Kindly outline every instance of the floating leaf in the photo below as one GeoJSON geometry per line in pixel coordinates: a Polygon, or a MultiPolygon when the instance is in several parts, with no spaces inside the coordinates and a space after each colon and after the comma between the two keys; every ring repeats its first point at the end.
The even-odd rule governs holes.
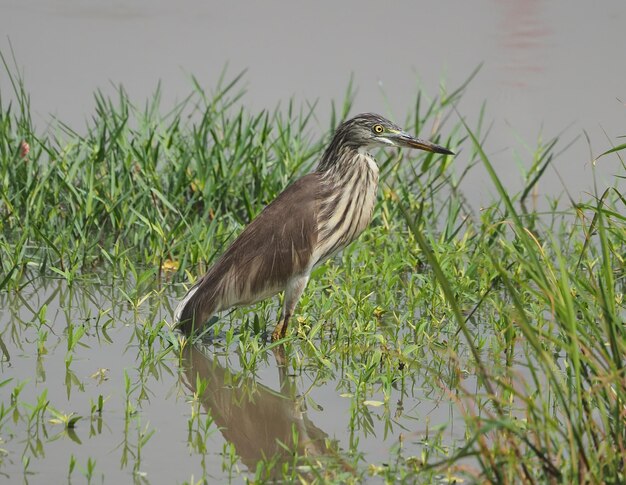
{"type": "Polygon", "coordinates": [[[109,379],[108,378],[109,369],[107,368],[100,368],[89,377],[93,379],[97,379],[101,382],[109,379]]]}
{"type": "Polygon", "coordinates": [[[363,404],[367,406],[378,407],[384,405],[384,402],[375,400],[365,400],[363,404]]]}

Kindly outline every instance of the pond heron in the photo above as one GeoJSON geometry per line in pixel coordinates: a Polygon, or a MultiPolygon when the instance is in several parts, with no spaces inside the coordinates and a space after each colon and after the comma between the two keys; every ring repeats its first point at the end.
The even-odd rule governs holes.
{"type": "Polygon", "coordinates": [[[212,266],[189,290],[176,309],[175,320],[183,332],[190,333],[203,327],[212,315],[232,307],[252,304],[284,291],[284,302],[281,316],[272,335],[272,341],[284,338],[294,309],[308,282],[312,270],[356,239],[371,221],[377,191],[379,168],[369,150],[380,146],[415,148],[445,155],[454,155],[451,151],[441,146],[414,137],[388,120],[376,114],[365,113],[343,122],[338,128],[314,171],[304,176],[288,187],[251,222],[212,266]]]}

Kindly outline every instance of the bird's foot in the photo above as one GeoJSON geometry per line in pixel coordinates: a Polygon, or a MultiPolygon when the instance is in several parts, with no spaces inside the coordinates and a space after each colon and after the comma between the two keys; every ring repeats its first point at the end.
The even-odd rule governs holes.
{"type": "Polygon", "coordinates": [[[275,342],[286,337],[286,333],[288,328],[290,316],[289,314],[286,318],[282,318],[277,324],[272,334],[272,342],[275,342]]]}
{"type": "Polygon", "coordinates": [[[285,333],[284,324],[283,320],[282,320],[277,323],[277,324],[272,334],[271,338],[272,342],[275,342],[283,338],[285,333]]]}

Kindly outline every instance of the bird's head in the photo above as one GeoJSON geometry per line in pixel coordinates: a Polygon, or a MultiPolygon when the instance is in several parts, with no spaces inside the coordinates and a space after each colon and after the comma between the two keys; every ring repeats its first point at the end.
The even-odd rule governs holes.
{"type": "Polygon", "coordinates": [[[370,113],[364,113],[346,121],[338,127],[335,137],[340,143],[354,147],[367,149],[379,146],[386,146],[415,148],[431,152],[448,155],[454,155],[454,153],[446,148],[427,141],[416,138],[411,135],[390,121],[379,115],[370,113]]]}

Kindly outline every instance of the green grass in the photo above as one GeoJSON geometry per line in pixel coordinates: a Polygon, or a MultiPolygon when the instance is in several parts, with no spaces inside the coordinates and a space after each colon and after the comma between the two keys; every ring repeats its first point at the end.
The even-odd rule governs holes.
{"type": "Polygon", "coordinates": [[[184,291],[182,283],[199,275],[254,215],[292,181],[312,168],[337,124],[351,112],[352,87],[327,121],[319,121],[314,106],[300,107],[294,100],[272,112],[248,113],[238,77],[224,78],[208,95],[193,79],[193,92],[169,111],[161,106],[159,89],[144,106],[132,103],[121,88],[114,99],[96,93],[96,111],[83,134],[59,122],[43,133],[34,129],[26,87],[2,59],[15,92],[0,99],[0,296],[5,307],[0,332],[5,367],[0,385],[0,473],[46,473],[45,454],[52,440],[71,444],[66,474],[99,481],[113,473],[89,444],[108,427],[119,444],[116,450],[121,469],[132,473],[135,481],[147,482],[143,457],[154,446],[177,446],[195,460],[193,470],[181,469],[177,481],[208,482],[215,474],[238,482],[243,475],[259,483],[281,477],[287,481],[358,482],[373,475],[385,481],[423,482],[458,479],[496,483],[623,483],[626,451],[626,312],[625,308],[626,200],[619,182],[626,174],[620,157],[624,144],[606,151],[604,160],[617,160],[615,185],[600,188],[588,200],[553,203],[553,210],[540,213],[527,209],[528,197],[563,144],[556,138],[543,145],[526,161],[525,187],[513,196],[502,185],[487,151],[482,111],[471,127],[453,109],[467,84],[429,100],[420,92],[404,126],[459,152],[455,159],[417,153],[380,152],[381,191],[371,228],[340,256],[317,269],[302,299],[286,350],[287,385],[279,392],[291,403],[305,404],[314,417],[322,389],[343,403],[346,438],[340,445],[328,439],[321,455],[306,455],[298,446],[305,430],[294,428],[285,448],[291,452],[289,460],[270,456],[247,465],[234,441],[225,440],[216,463],[207,444],[219,434],[218,388],[238,389],[237,399],[277,394],[259,375],[272,368],[272,348],[259,334],[273,328],[278,302],[270,301],[226,315],[211,331],[218,338],[208,345],[205,373],[186,378],[192,344],[169,328],[170,303],[184,291]],[[477,214],[464,200],[463,179],[477,165],[485,172],[499,197],[477,214]],[[173,394],[187,443],[161,441],[159,421],[151,406],[166,405],[173,394]],[[410,412],[422,400],[453,402],[466,427],[451,439],[451,423],[410,412]],[[373,460],[363,450],[368,439],[381,430],[396,441],[386,460],[373,460]],[[121,361],[111,372],[94,357],[103,350],[121,361]],[[115,372],[109,383],[94,389],[92,379],[104,379],[115,372]],[[408,417],[420,421],[415,429],[405,429],[408,417]],[[91,380],[85,376],[84,364],[93,366],[91,380]]]}

